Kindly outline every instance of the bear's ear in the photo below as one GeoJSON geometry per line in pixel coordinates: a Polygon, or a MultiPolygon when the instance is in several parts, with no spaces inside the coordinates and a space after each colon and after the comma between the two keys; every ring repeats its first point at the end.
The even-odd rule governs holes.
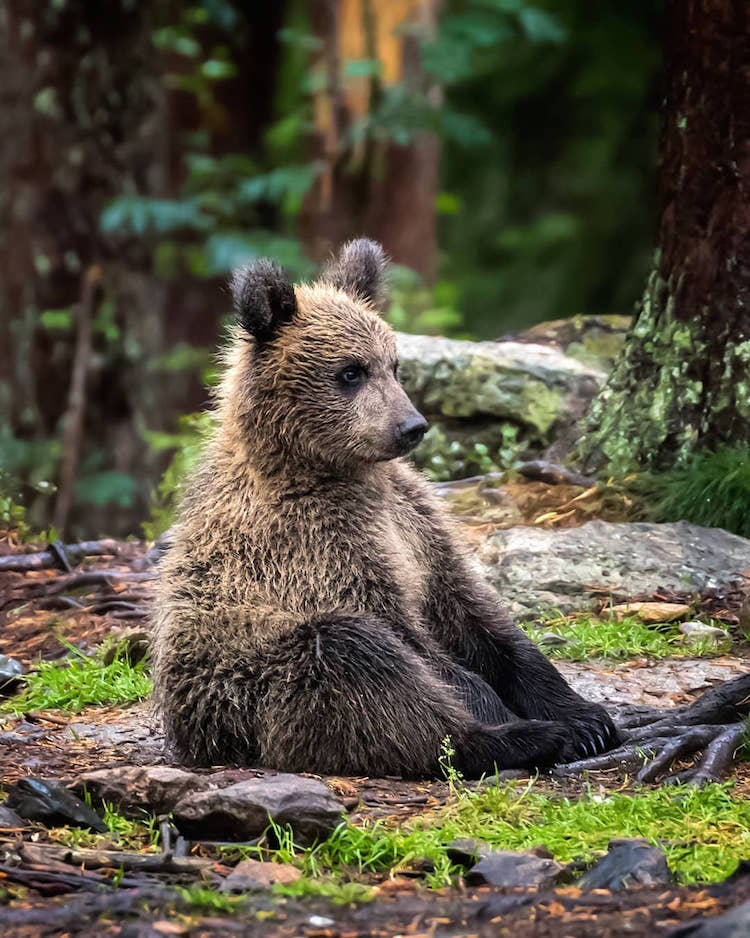
{"type": "Polygon", "coordinates": [[[237,269],[232,275],[231,286],[237,319],[241,326],[261,344],[267,342],[274,337],[279,330],[293,318],[297,308],[293,285],[284,270],[273,261],[262,258],[248,266],[237,269]]]}
{"type": "Polygon", "coordinates": [[[381,309],[386,297],[386,281],[388,261],[381,245],[369,239],[358,239],[347,242],[341,249],[338,255],[330,260],[324,269],[323,278],[339,289],[370,302],[377,308],[381,309]]]}

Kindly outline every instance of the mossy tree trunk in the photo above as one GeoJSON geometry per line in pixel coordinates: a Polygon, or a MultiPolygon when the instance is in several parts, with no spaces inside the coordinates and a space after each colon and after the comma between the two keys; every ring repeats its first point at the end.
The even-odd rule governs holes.
{"type": "Polygon", "coordinates": [[[671,0],[666,39],[666,101],[659,184],[658,248],[641,304],[618,363],[588,416],[579,451],[586,470],[615,473],[680,465],[694,450],[711,449],[723,443],[747,443],[750,436],[750,31],[747,0],[671,0]]]}

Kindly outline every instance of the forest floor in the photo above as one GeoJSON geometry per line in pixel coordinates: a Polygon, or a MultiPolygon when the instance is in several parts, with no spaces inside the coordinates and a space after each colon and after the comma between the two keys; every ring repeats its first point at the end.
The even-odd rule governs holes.
{"type": "MultiPolygon", "coordinates": [[[[748,864],[727,879],[739,861],[750,860],[750,814],[750,762],[738,761],[724,784],[687,796],[652,785],[639,786],[622,766],[573,778],[544,777],[504,781],[492,794],[456,779],[413,783],[392,779],[323,779],[346,807],[348,832],[364,832],[362,843],[335,865],[329,854],[266,848],[265,858],[304,872],[296,884],[233,895],[221,886],[239,860],[257,855],[216,843],[182,841],[181,854],[201,861],[194,870],[171,870],[169,818],[153,814],[133,823],[110,806],[105,813],[108,831],[100,835],[68,826],[14,825],[0,814],[0,935],[109,935],[127,938],[163,935],[303,935],[321,938],[392,935],[508,934],[557,938],[668,934],[681,922],[719,914],[750,900],[748,864]],[[526,848],[545,841],[557,860],[586,866],[604,851],[609,838],[642,836],[665,847],[673,881],[627,889],[580,890],[572,880],[556,887],[513,888],[465,883],[466,865],[446,860],[444,839],[450,836],[493,839],[492,817],[505,813],[529,831],[529,843],[498,835],[492,845],[526,848]],[[122,859],[124,855],[160,857],[166,862],[146,874],[122,859]],[[98,863],[87,866],[74,851],[98,850],[98,863]],[[392,850],[390,860],[377,860],[377,850],[392,850]],[[659,810],[673,812],[660,828],[659,810]],[[588,811],[567,815],[577,805],[588,805],[588,811]],[[684,843],[677,843],[680,825],[685,825],[684,843]]],[[[148,668],[137,660],[149,641],[143,630],[153,572],[146,546],[130,541],[66,570],[56,568],[0,573],[0,650],[38,674],[51,667],[48,683],[16,713],[11,696],[0,714],[0,760],[4,791],[28,775],[71,784],[85,772],[123,767],[169,765],[160,732],[142,695],[148,668]],[[132,657],[113,659],[138,674],[118,672],[111,689],[91,686],[89,697],[69,695],[56,664],[73,646],[103,668],[102,648],[112,647],[113,639],[124,639],[132,657]],[[106,698],[109,692],[122,695],[117,704],[106,698]]],[[[719,610],[707,600],[705,616],[729,628],[732,640],[691,653],[677,642],[627,656],[565,660],[565,647],[555,650],[556,665],[580,693],[616,709],[626,703],[671,707],[690,702],[703,690],[748,671],[748,641],[735,628],[747,597],[739,592],[719,610]]],[[[542,509],[549,523],[575,524],[592,516],[571,517],[568,506],[581,488],[526,482],[514,499],[514,523],[531,523],[542,509]]],[[[477,525],[502,524],[502,520],[466,518],[467,535],[475,538],[477,525]]],[[[0,547],[0,555],[29,549],[10,540],[0,547]]],[[[599,513],[613,517],[618,506],[601,503],[599,513]]],[[[234,781],[254,773],[235,770],[234,781]]]]}

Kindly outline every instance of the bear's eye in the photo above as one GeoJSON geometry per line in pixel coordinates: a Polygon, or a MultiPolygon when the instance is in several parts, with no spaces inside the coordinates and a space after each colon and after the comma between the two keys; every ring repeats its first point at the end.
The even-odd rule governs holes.
{"type": "Polygon", "coordinates": [[[350,364],[345,367],[339,372],[338,377],[339,382],[345,387],[350,388],[354,388],[363,384],[367,376],[366,370],[362,365],[356,364],[350,364]]]}

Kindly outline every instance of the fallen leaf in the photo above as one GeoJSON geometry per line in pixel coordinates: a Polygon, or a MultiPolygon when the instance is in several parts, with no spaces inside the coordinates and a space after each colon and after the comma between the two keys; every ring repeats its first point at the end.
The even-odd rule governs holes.
{"type": "Polygon", "coordinates": [[[664,623],[674,621],[690,613],[690,606],[682,603],[656,602],[633,602],[613,606],[610,610],[612,616],[618,621],[628,616],[636,616],[646,623],[664,623]]]}

